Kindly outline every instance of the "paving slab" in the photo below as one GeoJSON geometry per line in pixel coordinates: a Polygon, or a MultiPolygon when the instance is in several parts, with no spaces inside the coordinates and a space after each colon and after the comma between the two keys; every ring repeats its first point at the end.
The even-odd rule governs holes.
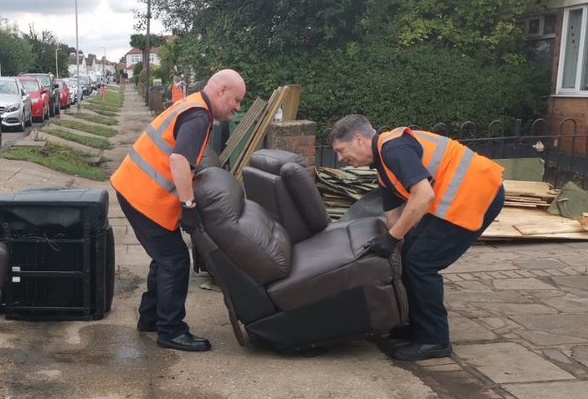
{"type": "Polygon", "coordinates": [[[441,274],[462,273],[484,272],[495,271],[514,270],[518,267],[506,261],[499,261],[495,258],[487,258],[483,260],[478,260],[468,259],[452,265],[448,268],[444,270],[441,274]]]}
{"type": "Polygon", "coordinates": [[[519,399],[579,399],[587,397],[588,387],[588,381],[576,381],[572,382],[551,382],[524,384],[519,384],[505,385],[504,389],[515,396],[519,399]]]}
{"type": "Polygon", "coordinates": [[[516,334],[533,344],[533,345],[541,347],[546,346],[550,346],[585,343],[588,342],[588,339],[572,336],[565,335],[563,332],[558,334],[552,332],[534,331],[530,331],[522,329],[515,331],[516,334]]]}
{"type": "Polygon", "coordinates": [[[557,269],[565,267],[567,265],[556,259],[534,259],[532,260],[518,260],[513,262],[514,265],[520,268],[525,269],[557,269]]]}
{"type": "Polygon", "coordinates": [[[588,314],[584,313],[580,314],[528,314],[524,315],[520,314],[511,316],[514,321],[528,329],[534,331],[541,331],[549,333],[588,339],[588,314]]]}
{"type": "Polygon", "coordinates": [[[530,382],[561,380],[573,380],[574,376],[566,372],[534,353],[519,344],[507,342],[508,343],[496,343],[465,345],[456,345],[454,350],[458,357],[475,367],[482,373],[496,383],[507,383],[530,382]]]}
{"type": "Polygon", "coordinates": [[[501,243],[497,248],[501,251],[507,253],[516,254],[516,258],[523,256],[527,258],[538,258],[553,257],[561,254],[567,252],[566,244],[560,243],[553,243],[541,241],[537,242],[501,243]]]}
{"type": "Polygon", "coordinates": [[[542,302],[564,313],[580,313],[585,312],[588,308],[588,298],[584,298],[576,296],[577,295],[568,294],[562,297],[552,298],[546,298],[542,299],[542,302]]]}
{"type": "Polygon", "coordinates": [[[489,341],[497,339],[497,335],[484,326],[470,319],[452,314],[450,314],[450,330],[452,333],[452,338],[453,342],[457,343],[472,342],[489,341]]]}
{"type": "Polygon", "coordinates": [[[571,357],[582,364],[586,367],[588,367],[588,345],[578,345],[573,348],[571,357]]]}
{"type": "Polygon", "coordinates": [[[494,286],[497,290],[551,290],[555,288],[553,285],[544,282],[537,278],[510,278],[512,279],[500,280],[496,280],[493,282],[494,286]]]}
{"type": "Polygon", "coordinates": [[[551,279],[559,286],[562,287],[571,287],[580,289],[588,292],[588,276],[556,276],[551,279]]]}
{"type": "Polygon", "coordinates": [[[512,303],[503,303],[481,302],[472,302],[471,306],[477,310],[484,311],[496,315],[516,315],[539,314],[557,313],[556,309],[540,304],[536,304],[532,303],[528,304],[512,303]]]}
{"type": "Polygon", "coordinates": [[[507,291],[500,292],[494,291],[479,291],[475,292],[463,291],[459,292],[455,291],[453,292],[447,292],[445,296],[447,302],[464,302],[468,303],[477,302],[493,302],[516,303],[531,303],[532,301],[517,292],[507,291]]]}

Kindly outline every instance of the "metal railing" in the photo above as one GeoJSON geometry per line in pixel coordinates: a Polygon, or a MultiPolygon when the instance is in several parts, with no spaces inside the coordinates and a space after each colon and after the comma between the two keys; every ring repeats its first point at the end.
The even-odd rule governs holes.
{"type": "MultiPolygon", "coordinates": [[[[523,158],[542,158],[545,162],[545,169],[544,180],[559,188],[568,181],[572,181],[583,188],[588,188],[588,133],[578,133],[578,124],[574,118],[565,118],[557,126],[557,131],[551,131],[551,126],[544,118],[524,122],[520,118],[509,123],[502,120],[494,120],[481,132],[475,123],[468,121],[458,126],[450,126],[444,123],[438,123],[430,129],[423,129],[415,124],[409,127],[416,130],[426,130],[452,138],[459,141],[478,153],[492,159],[523,158]]],[[[316,166],[339,167],[336,156],[330,146],[322,144],[316,147],[316,166]]],[[[390,127],[382,127],[377,131],[382,132],[390,129],[390,127]]]]}

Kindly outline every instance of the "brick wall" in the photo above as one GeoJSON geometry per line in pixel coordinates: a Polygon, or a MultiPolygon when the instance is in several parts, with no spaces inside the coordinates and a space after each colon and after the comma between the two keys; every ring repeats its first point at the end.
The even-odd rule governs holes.
{"type": "Polygon", "coordinates": [[[305,120],[294,120],[296,121],[273,122],[270,126],[266,139],[265,148],[274,149],[278,149],[292,152],[301,156],[312,170],[315,165],[315,159],[317,126],[316,122],[305,120]]]}

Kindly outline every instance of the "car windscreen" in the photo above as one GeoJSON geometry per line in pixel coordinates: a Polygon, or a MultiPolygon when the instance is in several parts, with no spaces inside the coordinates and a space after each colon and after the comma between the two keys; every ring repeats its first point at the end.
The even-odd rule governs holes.
{"type": "Polygon", "coordinates": [[[33,80],[21,80],[21,82],[28,94],[29,93],[39,92],[41,89],[38,82],[33,80]]]}
{"type": "Polygon", "coordinates": [[[0,81],[0,94],[11,94],[15,95],[18,94],[18,89],[16,83],[11,81],[0,81]]]}
{"type": "Polygon", "coordinates": [[[24,76],[32,76],[38,78],[43,86],[44,87],[50,87],[51,85],[51,79],[48,75],[44,75],[40,74],[42,75],[21,75],[24,76]]]}

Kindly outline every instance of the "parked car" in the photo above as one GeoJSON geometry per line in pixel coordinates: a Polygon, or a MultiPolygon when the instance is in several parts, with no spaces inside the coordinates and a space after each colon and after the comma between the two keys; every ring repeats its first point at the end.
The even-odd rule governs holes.
{"type": "MultiPolygon", "coordinates": [[[[82,97],[87,96],[91,94],[93,90],[91,83],[90,77],[86,75],[80,75],[79,77],[79,81],[80,85],[82,92],[82,97]]],[[[75,82],[77,82],[78,80],[78,76],[73,76],[71,79],[75,82]]]]}
{"type": "Polygon", "coordinates": [[[50,104],[49,95],[47,91],[43,89],[42,83],[40,82],[38,78],[25,76],[21,76],[17,78],[20,81],[27,92],[30,98],[32,106],[32,117],[34,122],[42,122],[45,120],[49,119],[49,112],[50,104]]]}
{"type": "Polygon", "coordinates": [[[69,87],[69,101],[70,105],[71,105],[75,104],[76,100],[76,95],[77,89],[76,82],[73,80],[69,78],[63,78],[63,81],[66,82],[69,87]]]}
{"type": "Polygon", "coordinates": [[[22,73],[18,76],[29,76],[36,77],[40,80],[42,84],[44,89],[48,91],[50,98],[50,116],[54,116],[60,114],[60,93],[59,86],[55,82],[53,75],[48,73],[22,73]]]}
{"type": "Polygon", "coordinates": [[[32,125],[32,104],[30,98],[22,84],[16,77],[0,77],[0,131],[4,131],[9,129],[14,128],[20,131],[24,131],[26,126],[32,125]]]}
{"type": "Polygon", "coordinates": [[[70,87],[68,83],[68,82],[63,79],[57,79],[55,80],[59,87],[60,91],[60,108],[62,109],[69,108],[70,106],[70,87]]]}

